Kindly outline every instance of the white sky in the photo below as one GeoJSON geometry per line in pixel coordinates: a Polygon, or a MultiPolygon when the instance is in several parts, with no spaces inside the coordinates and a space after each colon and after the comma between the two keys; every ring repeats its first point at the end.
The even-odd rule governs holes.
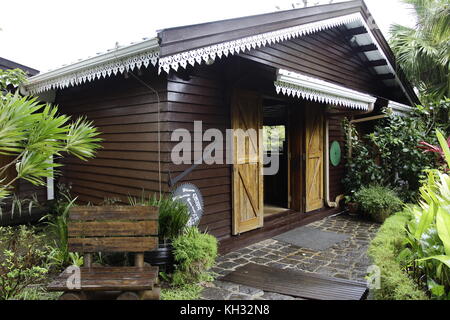
{"type": "MultiPolygon", "coordinates": [[[[291,3],[302,2],[298,0],[191,0],[80,0],[13,0],[0,0],[0,6],[4,11],[0,16],[0,56],[39,70],[46,71],[98,53],[114,47],[117,40],[122,46],[140,40],[144,37],[153,37],[156,30],[166,28],[276,11],[276,5],[287,10],[291,3]]],[[[395,23],[411,26],[415,23],[411,10],[398,0],[366,0],[367,5],[383,33],[387,36],[390,24],[395,23]]],[[[310,3],[328,3],[324,0],[309,0],[310,3]]]]}

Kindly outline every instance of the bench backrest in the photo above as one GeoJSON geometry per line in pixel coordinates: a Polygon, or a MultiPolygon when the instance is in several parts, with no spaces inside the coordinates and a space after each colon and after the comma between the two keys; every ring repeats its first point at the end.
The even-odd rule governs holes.
{"type": "Polygon", "coordinates": [[[70,209],[68,225],[68,243],[70,251],[83,253],[104,252],[131,252],[140,253],[153,250],[158,246],[158,207],[142,206],[80,206],[70,209]]]}

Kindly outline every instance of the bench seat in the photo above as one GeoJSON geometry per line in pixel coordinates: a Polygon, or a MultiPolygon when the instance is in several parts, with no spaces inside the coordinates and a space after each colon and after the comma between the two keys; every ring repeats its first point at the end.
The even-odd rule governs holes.
{"type": "Polygon", "coordinates": [[[146,266],[142,267],[94,267],[88,268],[86,267],[80,268],[80,287],[77,289],[67,289],[67,279],[74,274],[72,269],[67,269],[64,271],[48,285],[47,289],[50,291],[123,291],[121,290],[133,291],[152,290],[158,276],[158,267],[150,266],[146,266]]]}

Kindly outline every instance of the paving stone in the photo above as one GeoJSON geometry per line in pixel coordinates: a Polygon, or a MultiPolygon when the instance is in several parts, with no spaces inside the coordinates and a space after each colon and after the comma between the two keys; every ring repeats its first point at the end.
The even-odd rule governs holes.
{"type": "Polygon", "coordinates": [[[272,261],[274,261],[278,260],[282,258],[283,257],[275,254],[269,254],[263,257],[272,261]]]}
{"type": "Polygon", "coordinates": [[[237,252],[243,255],[247,254],[251,252],[252,252],[252,250],[248,248],[243,248],[238,250],[237,251],[237,252]]]}
{"type": "Polygon", "coordinates": [[[250,253],[250,255],[254,257],[261,257],[267,255],[268,253],[264,251],[260,250],[256,250],[250,253]]]}
{"type": "Polygon", "coordinates": [[[227,299],[230,300],[252,300],[252,297],[247,295],[239,294],[233,294],[227,299]]]}
{"type": "Polygon", "coordinates": [[[249,261],[249,260],[245,258],[241,258],[233,260],[233,262],[238,264],[240,265],[244,265],[250,262],[249,261]]]}
{"type": "MultiPolygon", "coordinates": [[[[316,251],[311,249],[298,247],[273,239],[269,239],[238,250],[221,257],[213,270],[222,276],[227,274],[250,261],[281,269],[285,269],[322,274],[338,278],[358,280],[364,282],[367,268],[372,263],[366,253],[370,240],[374,238],[380,225],[365,221],[361,221],[359,217],[352,217],[347,214],[323,219],[308,225],[323,231],[327,230],[350,235],[350,238],[322,251],[316,251]]],[[[263,300],[271,300],[300,299],[273,293],[265,292],[258,289],[222,281],[220,279],[214,282],[214,287],[205,289],[202,299],[211,299],[250,300],[254,299],[263,300]]]]}
{"type": "Polygon", "coordinates": [[[250,287],[242,285],[240,285],[239,288],[239,292],[245,294],[253,296],[262,296],[264,293],[264,291],[260,289],[250,287]]]}
{"type": "Polygon", "coordinates": [[[224,289],[212,287],[211,288],[207,287],[209,288],[204,288],[201,295],[203,299],[210,300],[225,300],[230,294],[230,292],[224,289]]]}
{"type": "Polygon", "coordinates": [[[250,260],[253,262],[259,264],[265,264],[271,262],[271,260],[264,257],[256,257],[250,260]]]}
{"type": "Polygon", "coordinates": [[[276,268],[283,269],[287,267],[288,265],[282,263],[276,262],[269,262],[267,265],[267,266],[276,268]]]}
{"type": "Polygon", "coordinates": [[[238,252],[232,252],[234,253],[229,253],[226,255],[227,259],[233,260],[234,259],[240,258],[244,255],[242,253],[238,252]]]}
{"type": "Polygon", "coordinates": [[[218,288],[224,289],[230,291],[238,291],[239,289],[239,285],[234,283],[217,280],[212,283],[218,288]]]}
{"type": "Polygon", "coordinates": [[[233,269],[239,265],[239,264],[232,262],[224,262],[219,265],[220,268],[227,269],[233,269]]]}

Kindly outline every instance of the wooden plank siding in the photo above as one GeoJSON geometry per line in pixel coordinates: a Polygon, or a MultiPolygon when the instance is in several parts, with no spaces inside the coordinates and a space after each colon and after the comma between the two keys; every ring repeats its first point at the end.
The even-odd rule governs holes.
{"type": "MultiPolygon", "coordinates": [[[[106,198],[116,198],[126,203],[128,195],[140,196],[143,190],[150,193],[159,192],[157,103],[155,95],[130,76],[127,80],[120,76],[65,90],[58,94],[56,103],[60,105],[61,111],[74,117],[85,116],[95,124],[102,133],[102,148],[94,159],[85,162],[73,157],[63,158],[63,181],[71,184],[73,193],[82,202],[100,203],[106,198]]],[[[183,128],[193,131],[193,120],[203,121],[203,131],[216,127],[224,132],[230,126],[229,111],[224,99],[224,87],[219,74],[212,75],[196,70],[189,80],[184,80],[172,74],[166,83],[165,76],[157,76],[155,71],[146,72],[142,77],[146,83],[158,90],[160,100],[161,175],[163,192],[168,192],[169,171],[172,179],[189,167],[189,164],[172,165],[170,153],[177,142],[171,142],[171,133],[176,129],[183,128]]],[[[220,238],[231,235],[231,204],[230,167],[224,164],[204,165],[198,167],[182,181],[195,183],[203,194],[205,205],[205,212],[200,224],[201,228],[220,238]]]]}
{"type": "MultiPolygon", "coordinates": [[[[92,121],[102,134],[102,146],[95,158],[85,162],[73,157],[68,157],[61,160],[65,166],[62,169],[62,181],[72,186],[73,195],[78,196],[81,202],[101,203],[105,198],[116,198],[126,203],[129,195],[134,196],[140,196],[143,190],[152,194],[159,191],[158,140],[158,116],[160,121],[161,141],[167,140],[167,93],[164,75],[158,76],[156,70],[150,69],[138,76],[143,82],[156,90],[159,96],[159,102],[156,94],[130,75],[126,79],[123,75],[100,80],[80,86],[69,88],[58,92],[56,99],[61,111],[73,117],[83,116],[92,121]]],[[[162,151],[161,156],[161,176],[166,177],[168,154],[162,151]]],[[[162,182],[162,191],[167,193],[168,189],[167,183],[162,182]]]]}
{"type": "MultiPolygon", "coordinates": [[[[171,129],[186,129],[193,133],[195,121],[202,121],[202,135],[208,128],[215,128],[221,131],[225,137],[227,128],[231,127],[230,116],[230,109],[225,87],[225,79],[220,67],[216,66],[211,67],[203,66],[190,70],[188,77],[182,77],[172,74],[168,77],[167,92],[167,103],[170,114],[168,124],[171,129]]],[[[199,187],[204,199],[204,215],[200,222],[200,228],[206,230],[220,239],[231,236],[231,166],[225,163],[226,150],[224,145],[223,152],[224,164],[201,165],[179,182],[191,182],[199,187]]],[[[189,167],[189,165],[178,165],[170,164],[171,177],[175,177],[189,167]]],[[[192,153],[193,157],[200,153],[192,145],[192,153]]],[[[169,150],[178,142],[171,142],[166,145],[169,150]]],[[[211,142],[202,143],[203,148],[211,142]]]]}
{"type": "MultiPolygon", "coordinates": [[[[346,136],[341,123],[343,118],[338,116],[334,116],[329,118],[329,140],[330,146],[333,141],[338,141],[340,145],[341,149],[341,163],[337,166],[333,166],[330,162],[329,166],[330,184],[329,188],[330,192],[330,201],[334,201],[337,196],[344,193],[344,187],[342,183],[345,173],[345,142],[346,136]]],[[[325,150],[325,152],[329,152],[329,150],[325,150]]]]}
{"type": "Polygon", "coordinates": [[[337,28],[334,28],[298,38],[249,51],[239,55],[263,64],[278,68],[286,69],[301,73],[366,93],[382,96],[389,98],[392,93],[381,81],[378,81],[376,75],[367,67],[365,63],[353,50],[345,36],[343,31],[337,28]]]}

